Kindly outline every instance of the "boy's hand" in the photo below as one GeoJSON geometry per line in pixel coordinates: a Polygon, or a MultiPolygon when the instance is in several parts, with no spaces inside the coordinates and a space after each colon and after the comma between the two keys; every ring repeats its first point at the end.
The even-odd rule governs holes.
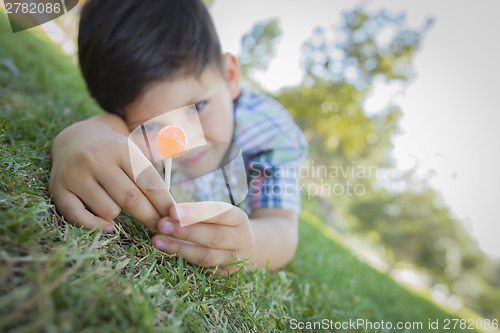
{"type": "MultiPolygon", "coordinates": [[[[255,240],[249,219],[246,213],[238,207],[222,202],[200,202],[196,203],[181,203],[171,208],[171,218],[162,218],[157,226],[161,233],[154,236],[151,243],[158,249],[170,253],[181,253],[186,260],[196,265],[208,267],[219,266],[234,263],[236,258],[244,259],[252,254],[255,240]],[[207,211],[223,211],[223,213],[207,219],[199,218],[206,215],[207,211]],[[189,224],[181,228],[179,218],[182,219],[184,225],[189,224]]],[[[238,266],[230,266],[220,270],[231,272],[237,271],[238,266]]]]}
{"type": "MultiPolygon", "coordinates": [[[[128,140],[126,136],[126,126],[122,131],[124,135],[120,134],[103,122],[91,119],[70,126],[60,133],[54,141],[52,150],[53,164],[50,180],[50,193],[55,204],[67,221],[91,229],[97,226],[100,231],[113,232],[113,224],[112,220],[120,214],[122,208],[141,222],[151,231],[157,232],[157,224],[161,216],[166,216],[172,200],[168,190],[149,190],[141,189],[134,181],[129,155],[128,140]],[[88,206],[94,214],[85,209],[84,204],[88,206]]],[[[163,182],[162,177],[150,167],[147,176],[149,182],[163,182]]],[[[142,154],[145,163],[150,163],[142,154]]]]}

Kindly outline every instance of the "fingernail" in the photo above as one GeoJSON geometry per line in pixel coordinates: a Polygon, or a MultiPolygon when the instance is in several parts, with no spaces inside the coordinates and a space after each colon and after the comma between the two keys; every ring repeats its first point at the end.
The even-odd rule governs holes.
{"type": "Polygon", "coordinates": [[[185,213],[184,209],[179,206],[175,206],[173,212],[173,216],[172,216],[175,220],[179,221],[180,219],[184,217],[185,213]]]}
{"type": "Polygon", "coordinates": [[[174,227],[172,223],[170,221],[166,220],[165,220],[160,223],[160,232],[163,234],[169,234],[173,232],[174,231],[174,227]]]}
{"type": "Polygon", "coordinates": [[[166,243],[163,241],[159,239],[153,244],[154,246],[154,247],[161,251],[165,251],[166,247],[166,243]]]}
{"type": "Polygon", "coordinates": [[[113,233],[114,231],[114,226],[112,225],[108,225],[107,227],[106,225],[105,232],[108,233],[113,233]]]}

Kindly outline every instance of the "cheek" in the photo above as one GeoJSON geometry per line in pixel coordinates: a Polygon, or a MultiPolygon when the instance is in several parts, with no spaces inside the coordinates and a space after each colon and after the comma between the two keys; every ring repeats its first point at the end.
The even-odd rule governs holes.
{"type": "Polygon", "coordinates": [[[211,114],[206,116],[205,119],[202,119],[202,123],[205,134],[206,139],[213,142],[231,142],[233,131],[234,124],[233,117],[232,104],[227,105],[221,105],[218,109],[214,110],[211,114]]]}

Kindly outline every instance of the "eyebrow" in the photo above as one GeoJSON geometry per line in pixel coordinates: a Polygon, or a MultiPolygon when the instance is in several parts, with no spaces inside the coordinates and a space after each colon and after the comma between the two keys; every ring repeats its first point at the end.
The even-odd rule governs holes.
{"type": "Polygon", "coordinates": [[[198,103],[198,102],[206,100],[209,96],[213,94],[213,86],[210,85],[206,90],[205,89],[202,95],[201,93],[201,97],[199,96],[194,96],[187,101],[187,103],[185,103],[184,107],[198,103]]]}

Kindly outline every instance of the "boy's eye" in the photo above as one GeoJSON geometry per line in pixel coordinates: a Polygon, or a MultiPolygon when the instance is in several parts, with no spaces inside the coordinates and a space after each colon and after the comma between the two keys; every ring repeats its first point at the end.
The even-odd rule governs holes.
{"type": "Polygon", "coordinates": [[[207,103],[206,101],[201,101],[203,102],[199,102],[195,104],[195,107],[198,112],[199,112],[204,108],[207,103]]]}

